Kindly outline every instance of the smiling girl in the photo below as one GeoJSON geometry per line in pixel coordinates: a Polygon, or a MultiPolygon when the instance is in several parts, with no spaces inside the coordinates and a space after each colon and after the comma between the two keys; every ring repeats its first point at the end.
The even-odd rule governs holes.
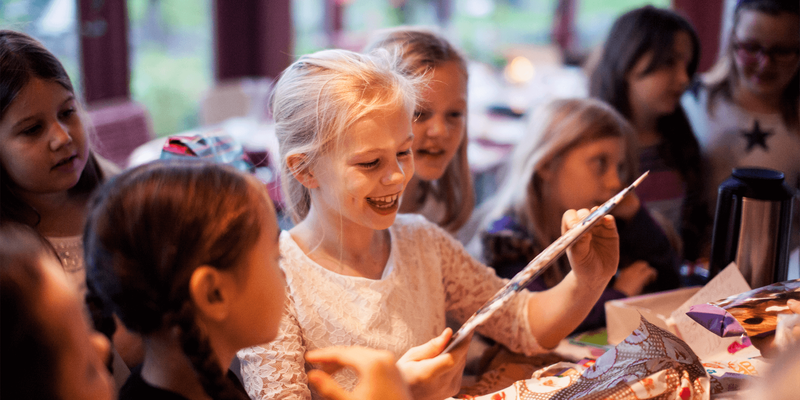
{"type": "MultiPolygon", "coordinates": [[[[309,350],[337,345],[359,345],[389,351],[402,358],[397,363],[415,398],[445,398],[458,392],[468,346],[466,341],[451,353],[441,354],[452,332],[444,327],[446,315],[462,323],[505,284],[491,269],[472,259],[459,243],[438,226],[417,215],[398,214],[399,202],[414,173],[412,116],[416,106],[418,82],[400,73],[399,63],[384,50],[364,55],[341,50],[327,50],[302,57],[281,74],[273,95],[273,111],[280,148],[283,186],[295,227],[280,234],[281,267],[286,274],[288,298],[277,340],[239,352],[246,387],[251,398],[311,398],[304,354],[309,350]]],[[[609,215],[567,253],[574,268],[557,287],[540,293],[522,292],[477,330],[517,351],[529,354],[556,346],[588,312],[617,268],[619,247],[613,220],[609,215]]],[[[562,230],[575,225],[589,210],[569,210],[563,215],[562,230]]],[[[346,388],[352,388],[356,377],[347,371],[333,376],[346,388]]]]}
{"type": "Polygon", "coordinates": [[[732,28],[727,38],[727,45],[718,63],[704,78],[704,84],[695,97],[686,96],[684,100],[704,151],[710,161],[711,173],[706,189],[712,208],[716,203],[718,185],[730,175],[733,168],[743,166],[769,168],[784,172],[786,183],[795,188],[800,188],[800,134],[798,113],[800,113],[800,15],[800,4],[793,0],[743,0],[738,2],[734,12],[732,28]]]}
{"type": "Polygon", "coordinates": [[[427,75],[428,83],[422,91],[420,101],[415,109],[412,129],[415,138],[412,147],[415,165],[415,173],[406,188],[400,208],[401,213],[418,213],[452,233],[457,232],[469,219],[475,204],[475,195],[467,157],[467,87],[468,75],[466,58],[440,34],[417,28],[399,28],[380,32],[366,49],[386,48],[399,50],[402,55],[402,68],[407,73],[418,75],[427,75]]]}

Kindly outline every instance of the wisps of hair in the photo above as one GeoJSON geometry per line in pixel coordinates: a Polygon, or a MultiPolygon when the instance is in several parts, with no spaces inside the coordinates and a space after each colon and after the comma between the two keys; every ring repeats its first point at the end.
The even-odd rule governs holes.
{"type": "Polygon", "coordinates": [[[407,110],[410,119],[416,103],[420,80],[400,74],[400,54],[381,49],[366,55],[344,50],[324,50],[319,52],[303,56],[284,71],[276,84],[271,101],[276,134],[279,142],[282,187],[286,198],[287,208],[293,221],[297,223],[305,219],[310,207],[310,193],[293,175],[314,163],[321,154],[328,151],[337,151],[349,128],[358,121],[372,113],[392,111],[399,107],[407,110]],[[287,164],[287,157],[297,154],[304,155],[304,161],[291,170],[287,164]]]}
{"type": "Polygon", "coordinates": [[[183,349],[195,368],[206,392],[214,398],[238,398],[239,392],[232,387],[219,367],[203,333],[195,324],[195,309],[190,297],[189,284],[194,270],[201,265],[209,265],[221,270],[229,270],[240,265],[263,231],[272,205],[264,185],[255,178],[225,166],[203,162],[165,162],[159,161],[126,171],[101,188],[93,200],[85,230],[85,253],[89,279],[130,331],[146,334],[179,326],[183,349]]]}

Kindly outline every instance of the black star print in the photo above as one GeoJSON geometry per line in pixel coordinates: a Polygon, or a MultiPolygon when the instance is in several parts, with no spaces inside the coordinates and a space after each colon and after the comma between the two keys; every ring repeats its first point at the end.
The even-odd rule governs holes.
{"type": "Polygon", "coordinates": [[[756,145],[762,146],[764,150],[769,150],[765,139],[773,134],[771,131],[761,131],[758,120],[754,120],[754,126],[752,131],[742,131],[742,134],[747,141],[747,147],[746,151],[749,153],[756,145]]]}

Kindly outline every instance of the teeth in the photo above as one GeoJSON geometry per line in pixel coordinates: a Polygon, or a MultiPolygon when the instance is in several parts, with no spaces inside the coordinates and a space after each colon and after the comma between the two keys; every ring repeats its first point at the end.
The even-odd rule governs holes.
{"type": "Polygon", "coordinates": [[[398,196],[397,194],[389,196],[372,198],[368,198],[371,202],[376,203],[375,205],[381,208],[387,208],[392,206],[396,200],[397,200],[398,196]]]}

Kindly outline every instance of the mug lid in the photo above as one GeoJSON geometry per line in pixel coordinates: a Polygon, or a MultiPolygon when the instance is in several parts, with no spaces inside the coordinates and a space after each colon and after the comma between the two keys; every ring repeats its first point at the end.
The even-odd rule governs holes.
{"type": "Polygon", "coordinates": [[[769,181],[777,183],[781,183],[785,178],[785,174],[780,171],[770,169],[758,168],[736,168],[732,170],[732,175],[737,178],[747,181],[752,180],[760,181],[766,183],[769,181]]]}

